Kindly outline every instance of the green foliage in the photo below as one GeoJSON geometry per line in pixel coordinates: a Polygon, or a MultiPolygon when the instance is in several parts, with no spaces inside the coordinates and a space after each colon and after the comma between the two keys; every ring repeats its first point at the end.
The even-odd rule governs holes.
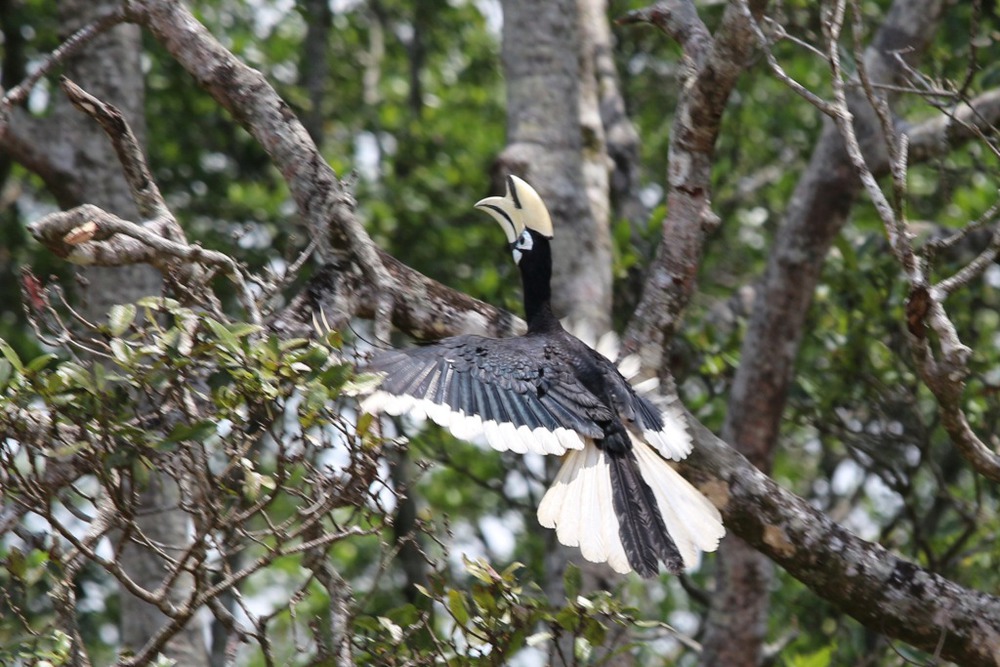
{"type": "MultiPolygon", "coordinates": [[[[0,155],[0,183],[23,194],[0,211],[0,412],[46,407],[51,431],[72,433],[27,457],[10,449],[31,425],[3,422],[4,468],[26,478],[69,456],[88,461],[88,480],[106,483],[114,472],[142,484],[167,460],[203,446],[223,456],[218,482],[227,510],[267,503],[269,515],[250,522],[253,531],[298,516],[303,491],[324,477],[334,432],[348,439],[358,459],[389,460],[370,416],[349,423],[346,396],[359,386],[339,332],[324,341],[281,340],[256,327],[158,298],[116,306],[91,338],[99,363],[38,340],[19,306],[18,266],[71,286],[67,265],[31,242],[23,224],[54,204],[38,179],[0,155]],[[167,410],[167,405],[194,405],[194,411],[167,410]],[[281,441],[302,448],[280,452],[281,441]]],[[[353,526],[363,533],[331,543],[323,554],[354,590],[352,641],[359,663],[498,664],[520,652],[570,646],[579,664],[598,664],[615,650],[629,650],[649,664],[668,659],[641,643],[665,631],[661,620],[688,610],[696,634],[713,560],[682,585],[672,578],[650,585],[630,581],[611,593],[585,590],[574,567],[566,570],[564,599],[545,597],[549,543],[532,528],[542,474],[519,459],[458,442],[437,429],[425,429],[408,443],[418,469],[413,479],[376,479],[393,501],[373,492],[324,516],[326,531],[353,526]],[[408,597],[392,529],[402,488],[414,499],[416,540],[430,572],[420,595],[408,597]],[[462,534],[491,557],[453,570],[445,559],[462,534]],[[515,538],[513,553],[492,554],[482,522],[491,517],[515,538]],[[601,650],[616,630],[627,625],[642,642],[601,650]]],[[[862,200],[827,260],[802,342],[773,469],[776,479],[862,534],[972,588],[995,590],[1000,516],[996,494],[971,475],[940,428],[934,403],[915,375],[905,338],[905,295],[874,211],[862,200]]],[[[389,1],[338,4],[327,46],[322,154],[353,183],[361,217],[378,243],[408,265],[478,297],[517,309],[514,267],[498,259],[503,236],[470,205],[488,193],[489,167],[504,141],[505,123],[498,37],[474,2],[420,3],[389,1]]],[[[775,79],[759,58],[739,81],[715,148],[712,205],[723,222],[708,242],[695,297],[674,347],[673,366],[685,403],[709,428],[721,428],[750,308],[734,295],[757,280],[824,119],[820,113],[775,79]]],[[[263,150],[151,37],[145,36],[147,144],[155,179],[191,240],[233,254],[251,270],[282,270],[306,242],[286,187],[263,150]]],[[[683,60],[679,46],[654,29],[615,29],[617,60],[629,111],[642,137],[642,187],[662,192],[672,118],[683,60]]],[[[27,545],[0,541],[0,664],[31,657],[57,664],[67,659],[48,592],[58,583],[63,564],[50,558],[55,542],[40,540],[27,545]]],[[[296,111],[308,111],[314,100],[301,84],[306,19],[273,3],[190,2],[199,17],[241,59],[263,72],[296,111]]],[[[908,171],[907,215],[921,245],[973,221],[996,201],[997,154],[980,141],[908,171]]],[[[898,661],[879,634],[862,628],[781,573],[773,593],[769,636],[791,639],[778,662],[798,666],[898,661]]],[[[994,267],[986,278],[948,298],[962,340],[975,351],[962,404],[976,432],[990,434],[1000,429],[1000,294],[994,267]]],[[[939,85],[985,91],[1000,82],[995,13],[984,11],[970,34],[975,3],[953,3],[921,69],[939,85]]],[[[267,600],[276,590],[296,599],[266,622],[285,642],[280,651],[290,664],[305,664],[318,650],[297,640],[309,623],[329,627],[329,590],[300,578],[310,568],[303,554],[287,554],[240,585],[245,595],[267,600]]],[[[614,223],[617,323],[632,317],[644,268],[655,255],[666,208],[661,196],[646,220],[614,223]]],[[[16,1],[4,32],[4,77],[12,77],[60,42],[56,2],[16,1]]],[[[119,613],[105,572],[84,567],[78,593],[91,605],[78,619],[89,647],[110,663],[114,647],[100,638],[119,613]]],[[[829,69],[799,43],[781,39],[774,52],[790,76],[829,98],[829,69]]],[[[818,44],[822,4],[796,0],[774,5],[774,15],[788,33],[818,44]]],[[[935,280],[951,275],[986,245],[973,233],[929,267],[935,280]]],[[[912,124],[937,113],[932,100],[902,94],[895,107],[912,124]]],[[[28,111],[41,119],[51,114],[53,84],[44,82],[28,111]]],[[[698,6],[710,29],[719,24],[725,5],[698,6]]],[[[891,3],[880,0],[862,5],[871,26],[891,3]]],[[[259,538],[247,553],[266,556],[276,540],[259,538]]],[[[93,510],[85,496],[73,492],[62,504],[93,510]]],[[[646,3],[611,2],[612,17],[646,3]]],[[[4,483],[11,498],[21,487],[4,483]]]]}
{"type": "MultiPolygon", "coordinates": [[[[419,586],[420,593],[434,604],[430,612],[421,612],[411,604],[388,611],[386,615],[358,618],[357,625],[360,632],[356,639],[362,657],[359,664],[395,665],[410,664],[442,664],[458,666],[505,665],[524,647],[540,650],[551,647],[569,664],[595,665],[628,648],[609,642],[609,633],[613,626],[629,627],[637,625],[636,610],[626,607],[615,597],[604,591],[582,595],[568,585],[564,604],[553,603],[536,584],[526,583],[516,575],[524,566],[515,562],[500,572],[486,561],[465,559],[465,570],[471,578],[467,588],[453,588],[442,578],[434,578],[428,586],[419,586]],[[570,647],[571,655],[561,655],[564,646],[570,647]]],[[[567,569],[567,581],[579,578],[579,571],[571,564],[567,569]]],[[[657,623],[646,623],[643,627],[657,627],[657,623]]]]}

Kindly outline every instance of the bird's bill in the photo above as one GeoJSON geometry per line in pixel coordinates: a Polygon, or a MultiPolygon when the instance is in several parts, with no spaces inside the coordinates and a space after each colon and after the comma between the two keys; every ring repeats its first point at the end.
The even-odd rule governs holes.
{"type": "Polygon", "coordinates": [[[514,244],[518,237],[524,231],[524,226],[519,219],[519,212],[514,209],[513,202],[506,197],[495,196],[483,199],[475,204],[475,208],[481,209],[495,219],[503,229],[509,244],[514,244]]]}
{"type": "Polygon", "coordinates": [[[526,227],[548,238],[552,238],[553,232],[551,218],[543,201],[536,191],[524,180],[511,174],[507,178],[507,190],[506,195],[486,198],[476,203],[475,207],[483,210],[490,215],[501,225],[510,244],[514,244],[526,227]]]}

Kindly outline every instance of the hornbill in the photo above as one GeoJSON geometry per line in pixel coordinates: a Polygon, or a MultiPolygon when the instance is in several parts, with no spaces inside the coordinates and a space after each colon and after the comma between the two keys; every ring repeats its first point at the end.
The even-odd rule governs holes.
{"type": "Polygon", "coordinates": [[[362,402],[363,411],[426,416],[464,440],[482,436],[495,450],[563,455],[563,463],[536,512],[541,525],[554,529],[561,544],[580,547],[584,559],[607,563],[621,574],[633,570],[646,578],[658,574],[660,560],[672,574],[697,564],[701,551],[714,551],[724,533],[718,510],[664,459],[681,460],[693,447],[679,409],[665,401],[655,402],[637,393],[612,362],[566,331],[552,312],[550,298],[552,222],[545,205],[533,188],[516,176],[508,176],[506,196],[485,198],[474,205],[494,218],[503,228],[522,278],[527,334],[502,340],[474,335],[450,337],[429,345],[378,353],[367,369],[384,376],[378,389],[362,402]]]}

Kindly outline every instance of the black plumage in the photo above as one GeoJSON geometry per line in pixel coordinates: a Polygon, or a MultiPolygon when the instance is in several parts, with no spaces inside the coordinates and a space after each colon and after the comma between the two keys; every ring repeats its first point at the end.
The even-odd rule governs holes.
{"type": "Polygon", "coordinates": [[[664,410],[636,392],[612,362],[563,329],[550,307],[551,223],[541,199],[526,183],[511,176],[506,197],[493,197],[476,204],[503,225],[521,273],[528,333],[503,340],[471,335],[448,338],[430,345],[379,353],[367,368],[383,376],[381,385],[362,405],[368,411],[424,414],[462,438],[481,436],[495,449],[565,455],[563,466],[539,507],[539,522],[555,529],[561,542],[580,547],[587,559],[608,563],[618,571],[634,570],[644,576],[655,576],[661,561],[671,573],[696,563],[699,550],[713,550],[724,532],[716,509],[670,467],[663,457],[678,459],[688,454],[691,442],[678,412],[668,405],[664,410]]]}

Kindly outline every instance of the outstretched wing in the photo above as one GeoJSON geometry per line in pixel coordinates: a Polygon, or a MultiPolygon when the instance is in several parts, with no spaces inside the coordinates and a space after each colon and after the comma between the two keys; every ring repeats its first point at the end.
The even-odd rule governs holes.
{"type": "Polygon", "coordinates": [[[494,449],[545,454],[562,454],[567,450],[584,448],[584,438],[601,438],[604,434],[601,424],[614,419],[611,410],[581,384],[560,354],[542,338],[529,336],[504,339],[495,339],[469,335],[445,339],[432,345],[384,352],[376,356],[366,370],[384,375],[382,384],[360,405],[366,412],[425,415],[460,438],[469,439],[482,435],[494,449]]]}

